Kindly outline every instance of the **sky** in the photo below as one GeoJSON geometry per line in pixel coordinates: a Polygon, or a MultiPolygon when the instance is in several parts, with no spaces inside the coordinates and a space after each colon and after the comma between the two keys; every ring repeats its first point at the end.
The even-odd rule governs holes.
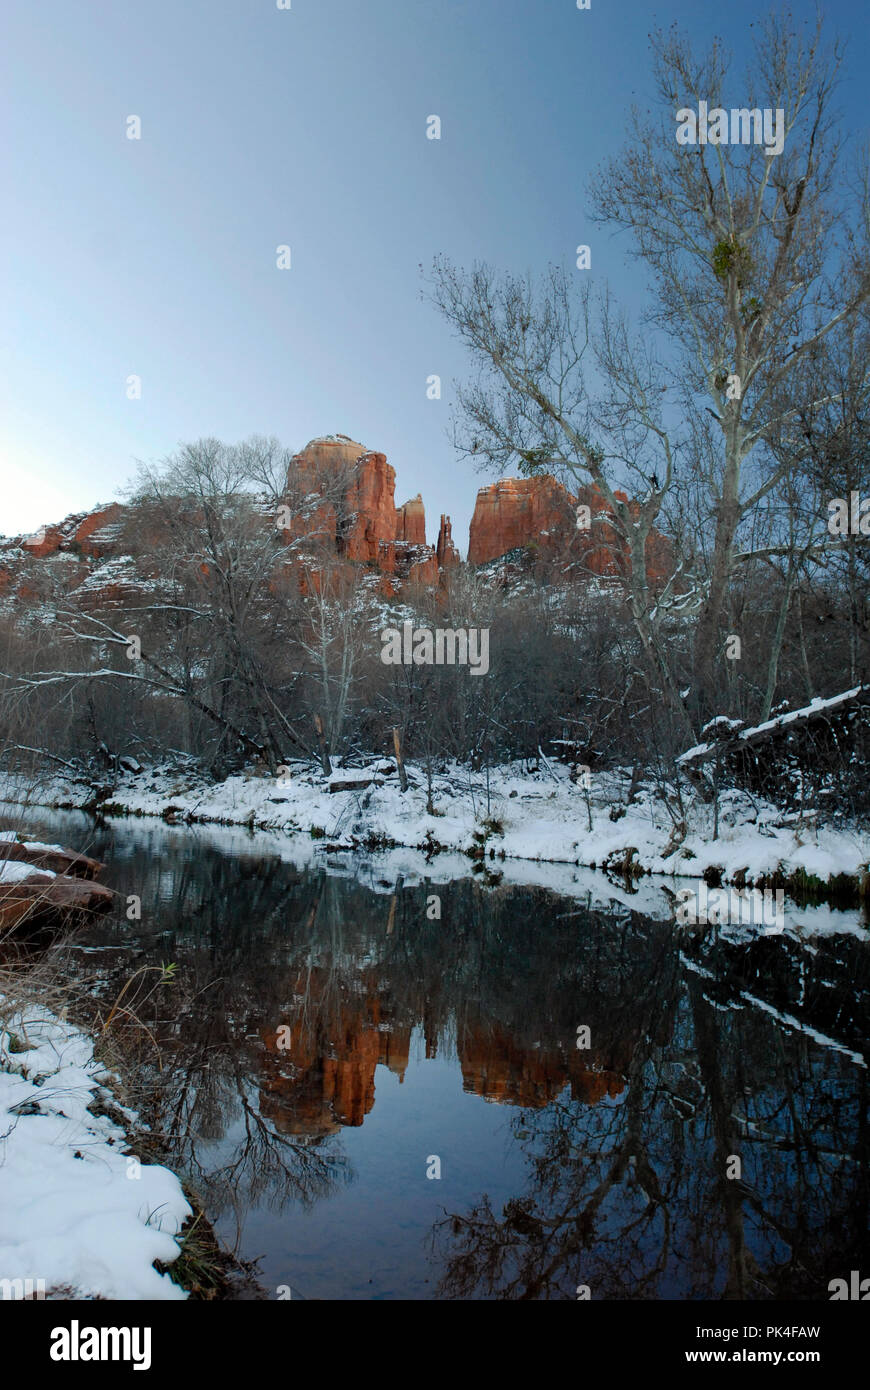
{"type": "MultiPolygon", "coordinates": [[[[440,252],[461,266],[480,259],[516,273],[574,264],[576,246],[590,244],[595,281],[605,278],[631,308],[640,305],[645,283],[623,240],[589,223],[585,194],[586,177],[621,146],[630,105],[652,97],[648,32],[675,20],[699,42],[721,33],[739,53],[766,6],[739,0],[720,6],[689,1],[595,0],[582,12],[574,0],[296,0],[285,10],[274,0],[69,0],[59,4],[4,0],[0,17],[3,217],[0,226],[0,532],[11,536],[115,498],[141,460],[158,461],[186,441],[209,435],[231,442],[255,433],[276,435],[294,451],[319,434],[343,433],[384,454],[397,471],[396,503],[422,493],[432,542],[441,512],[452,515],[454,538],[464,554],[476,489],[493,480],[457,457],[449,437],[453,382],[467,376],[470,364],[448,326],[422,297],[421,270],[440,252]],[[430,376],[442,378],[441,400],[426,396],[430,376]],[[441,119],[441,140],[426,139],[431,115],[441,119]],[[279,246],[290,246],[290,269],[278,269],[279,246]]],[[[867,0],[831,0],[825,9],[832,30],[849,38],[847,73],[838,101],[851,131],[866,131],[865,87],[870,44],[867,0]]],[[[795,19],[814,16],[816,3],[793,0],[795,19]]]]}

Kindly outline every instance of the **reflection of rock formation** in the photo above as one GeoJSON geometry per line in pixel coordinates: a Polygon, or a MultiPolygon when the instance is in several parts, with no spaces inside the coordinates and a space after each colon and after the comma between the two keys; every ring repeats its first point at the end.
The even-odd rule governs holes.
{"type": "MultiPolygon", "coordinates": [[[[615,1098],[625,1088],[621,1070],[606,1070],[590,1052],[520,1044],[496,1025],[467,1031],[459,1048],[464,1090],[495,1102],[533,1108],[543,1107],[553,1100],[570,1084],[572,1099],[595,1104],[607,1095],[615,1098]]],[[[626,1047],[625,1066],[631,1047],[626,1047]]]]}
{"type": "Polygon", "coordinates": [[[323,997],[336,991],[333,974],[317,970],[296,982],[298,991],[306,990],[306,1002],[281,1036],[275,1030],[262,1035],[267,1049],[266,1074],[261,1090],[261,1111],[284,1134],[324,1135],[336,1132],[341,1126],[360,1126],[374,1104],[376,1066],[386,1066],[403,1081],[408,1062],[411,1027],[395,1028],[382,1016],[382,1001],[373,987],[370,994],[350,994],[340,989],[338,999],[323,997]]]}
{"type": "MultiPolygon", "coordinates": [[[[337,985],[332,972],[316,971],[296,981],[296,990],[306,992],[305,1004],[284,1024],[281,1035],[275,1029],[261,1035],[267,1051],[261,1088],[261,1111],[282,1133],[323,1137],[345,1126],[360,1126],[374,1105],[376,1066],[386,1066],[403,1080],[408,1061],[412,1024],[390,1021],[373,982],[368,982],[371,993],[352,993],[337,985]]],[[[616,1097],[624,1089],[623,1066],[627,1066],[631,1043],[626,1040],[625,1057],[601,1059],[594,1053],[552,1043],[530,1045],[514,1039],[504,1027],[481,1024],[462,1028],[458,1048],[464,1090],[496,1103],[542,1108],[570,1085],[572,1099],[594,1104],[607,1096],[616,1097]]],[[[437,1055],[437,1035],[427,1031],[425,1053],[427,1059],[437,1055]]]]}

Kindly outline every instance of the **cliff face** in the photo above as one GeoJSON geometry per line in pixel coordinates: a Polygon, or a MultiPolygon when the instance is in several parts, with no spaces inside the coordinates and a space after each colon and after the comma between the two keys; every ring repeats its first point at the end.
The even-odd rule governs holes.
{"type": "Polygon", "coordinates": [[[438,582],[439,564],[434,547],[426,545],[424,504],[420,495],[397,507],[395,501],[395,471],[382,453],[371,452],[343,435],[312,441],[290,464],[286,485],[287,503],[293,517],[289,530],[290,538],[312,533],[312,518],[321,544],[338,557],[353,563],[375,565],[386,578],[382,588],[388,593],[396,590],[393,581],[432,584],[438,582]]]}
{"type": "MultiPolygon", "coordinates": [[[[625,564],[625,547],[609,520],[610,510],[607,501],[594,487],[582,487],[574,495],[549,474],[525,479],[504,479],[479,490],[470,527],[468,561],[474,565],[483,565],[515,549],[530,548],[542,558],[561,562],[581,574],[617,575],[625,564]],[[588,529],[578,527],[578,507],[588,506],[591,522],[588,529]]],[[[651,580],[659,579],[669,572],[670,548],[665,536],[654,532],[647,546],[648,573],[651,580]]],[[[621,501],[629,501],[624,493],[615,493],[621,501]]]]}
{"type": "Polygon", "coordinates": [[[32,535],[18,537],[8,544],[7,549],[18,548],[31,557],[39,559],[63,551],[95,558],[112,552],[117,532],[117,524],[125,509],[118,502],[96,508],[88,513],[71,514],[58,524],[45,526],[32,535]]]}
{"type": "Polygon", "coordinates": [[[126,568],[116,560],[121,550],[120,536],[125,509],[121,503],[111,503],[87,513],[71,514],[59,523],[42,527],[38,532],[8,540],[0,539],[0,598],[9,595],[22,604],[39,603],[47,598],[54,588],[66,593],[74,591],[81,595],[86,605],[95,602],[119,605],[141,594],[133,573],[125,573],[126,584],[121,583],[121,570],[126,568]],[[103,580],[92,585],[92,566],[95,561],[104,571],[103,580]],[[47,567],[34,566],[32,561],[48,561],[47,567]]]}
{"type": "Polygon", "coordinates": [[[425,515],[423,502],[420,493],[414,498],[403,504],[397,511],[396,540],[419,545],[426,545],[425,530],[425,515]]]}
{"type": "MultiPolygon", "coordinates": [[[[294,547],[281,571],[291,584],[309,585],[322,560],[369,566],[380,573],[379,589],[389,596],[406,584],[437,586],[460,561],[448,516],[442,515],[436,545],[427,544],[424,503],[420,494],[397,507],[395,500],[395,471],[384,454],[368,450],[345,435],[312,440],[290,463],[285,486],[285,502],[289,518],[284,532],[288,545],[303,538],[306,544],[294,547]]],[[[624,548],[608,520],[608,504],[594,488],[581,488],[575,496],[551,476],[503,480],[480,489],[470,529],[468,561],[479,566],[520,548],[578,578],[618,574],[625,563],[624,548]],[[589,530],[577,529],[577,507],[587,504],[593,520],[589,530]]],[[[116,503],[72,516],[33,535],[0,542],[0,592],[28,601],[41,595],[33,586],[33,560],[48,560],[63,591],[86,590],[87,601],[123,603],[142,576],[122,560],[125,507],[116,503]]],[[[649,574],[652,581],[669,572],[671,557],[668,539],[656,532],[647,544],[649,574]]]]}
{"type": "Polygon", "coordinates": [[[570,494],[553,477],[541,476],[528,479],[504,479],[479,490],[470,527],[468,561],[474,565],[484,564],[514,549],[558,535],[565,539],[576,529],[575,511],[570,494]]]}

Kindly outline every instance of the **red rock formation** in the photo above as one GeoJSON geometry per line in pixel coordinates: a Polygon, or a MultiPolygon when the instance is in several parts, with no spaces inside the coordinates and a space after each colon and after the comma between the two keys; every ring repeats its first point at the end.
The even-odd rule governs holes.
{"type": "MultiPolygon", "coordinates": [[[[286,481],[287,543],[303,540],[274,571],[273,586],[291,585],[305,592],[318,585],[316,576],[325,562],[367,566],[381,573],[380,592],[394,595],[407,583],[435,587],[460,560],[448,516],[442,516],[436,546],[427,545],[424,503],[419,494],[398,507],[395,503],[395,472],[383,454],[371,451],[344,435],[315,439],[291,460],[286,481]]],[[[588,574],[617,575],[624,564],[624,548],[608,520],[606,500],[593,488],[581,488],[576,497],[550,475],[502,480],[479,491],[470,530],[468,562],[478,566],[520,548],[582,581],[588,574]],[[589,506],[594,522],[589,530],[577,529],[577,505],[582,502],[589,506]]],[[[138,581],[159,577],[142,556],[135,567],[122,565],[124,506],[114,502],[88,513],[74,514],[32,536],[0,542],[0,594],[13,593],[23,602],[44,600],[55,585],[78,594],[87,606],[119,606],[136,601],[138,581]],[[48,575],[30,561],[56,557],[65,561],[48,575]],[[93,571],[93,560],[104,560],[105,572],[93,571]]],[[[671,571],[671,553],[666,537],[654,532],[647,549],[651,580],[671,571]]]]}
{"type": "Polygon", "coordinates": [[[39,842],[28,842],[24,840],[0,838],[0,862],[7,860],[32,864],[35,869],[48,870],[52,873],[94,880],[103,872],[105,865],[90,857],[64,848],[44,845],[39,842]]]}
{"type": "MultiPolygon", "coordinates": [[[[532,548],[540,555],[587,574],[617,575],[625,563],[624,545],[608,519],[610,511],[606,498],[593,487],[581,487],[575,496],[551,475],[539,475],[524,479],[504,479],[479,490],[470,528],[468,562],[475,565],[485,564],[515,549],[532,548]],[[578,527],[578,506],[588,506],[592,524],[588,529],[578,527]]],[[[660,578],[670,572],[671,554],[669,542],[659,533],[652,533],[647,548],[650,579],[660,578]]],[[[615,492],[619,500],[628,502],[627,494],[615,492]]]]}
{"type": "Polygon", "coordinates": [[[99,507],[84,517],[74,534],[74,543],[80,547],[84,553],[93,558],[99,558],[112,554],[115,550],[120,521],[124,513],[124,509],[120,503],[112,503],[106,506],[99,507]]]}
{"type": "Polygon", "coordinates": [[[22,878],[0,877],[0,933],[24,926],[37,929],[47,926],[79,926],[87,923],[90,914],[110,911],[115,897],[113,891],[93,881],[105,867],[95,860],[70,850],[43,846],[39,843],[4,839],[0,843],[0,867],[5,859],[33,866],[33,871],[22,878]]]}
{"type": "Polygon", "coordinates": [[[96,508],[90,513],[71,514],[58,524],[43,527],[31,535],[17,537],[8,544],[8,548],[17,548],[34,558],[44,558],[59,551],[79,549],[90,557],[110,553],[115,539],[113,525],[122,516],[123,508],[118,502],[96,508]]]}
{"type": "Polygon", "coordinates": [[[340,551],[348,560],[378,563],[383,545],[392,545],[396,538],[397,516],[394,497],[395,489],[395,471],[387,462],[384,454],[366,453],[362,457],[345,494],[341,528],[339,537],[340,551]]]}
{"type": "Polygon", "coordinates": [[[25,879],[10,883],[0,882],[0,930],[7,931],[25,924],[30,928],[41,928],[47,925],[79,926],[87,922],[89,914],[110,911],[114,900],[114,893],[104,886],[60,875],[52,878],[45,874],[35,872],[25,879]]]}
{"type": "Polygon", "coordinates": [[[450,517],[442,514],[441,518],[438,538],[436,546],[436,555],[438,567],[443,570],[449,569],[460,562],[460,555],[453,542],[450,517]]]}
{"type": "Polygon", "coordinates": [[[568,535],[576,529],[576,514],[572,497],[565,488],[549,475],[525,479],[504,479],[479,490],[470,527],[468,561],[475,566],[486,563],[516,548],[522,547],[548,536],[556,529],[568,535]]]}
{"type": "Polygon", "coordinates": [[[387,579],[382,587],[387,594],[397,591],[393,580],[432,585],[438,582],[438,562],[434,548],[425,543],[425,509],[420,494],[397,508],[395,504],[395,471],[382,454],[373,452],[343,436],[314,440],[290,462],[286,487],[287,505],[292,514],[289,536],[292,540],[316,530],[318,544],[347,562],[374,565],[387,579]]]}
{"type": "Polygon", "coordinates": [[[397,521],[395,539],[417,545],[426,545],[425,528],[425,513],[422,498],[419,493],[416,497],[403,504],[397,511],[397,521]]]}

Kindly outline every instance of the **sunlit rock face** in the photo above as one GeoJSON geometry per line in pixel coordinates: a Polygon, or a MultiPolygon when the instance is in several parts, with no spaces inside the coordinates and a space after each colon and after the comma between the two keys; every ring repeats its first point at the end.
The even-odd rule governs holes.
{"type": "MultiPolygon", "coordinates": [[[[427,543],[425,505],[420,494],[397,506],[395,496],[396,472],[385,456],[341,434],[314,439],[290,461],[285,484],[284,541],[269,585],[275,590],[287,585],[304,593],[319,589],[325,571],[338,569],[350,578],[361,566],[371,571],[378,592],[390,596],[412,586],[445,590],[448,573],[462,563],[448,516],[442,515],[435,545],[427,543]]],[[[161,535],[147,535],[148,519],[116,502],[41,528],[35,534],[0,541],[0,599],[29,604],[49,598],[49,592],[78,593],[86,607],[119,607],[138,600],[160,579],[159,566],[149,565],[148,553],[161,550],[161,535]],[[131,520],[135,522],[138,544],[135,561],[125,553],[131,520]]],[[[626,568],[625,546],[613,527],[608,501],[593,487],[579,488],[575,495],[549,474],[530,478],[501,480],[479,490],[469,531],[468,563],[477,567],[510,555],[555,569],[569,582],[583,583],[593,576],[616,577],[626,568]],[[577,526],[581,507],[588,508],[587,524],[577,526]]],[[[654,530],[647,543],[648,577],[657,582],[671,573],[672,555],[668,539],[654,530]]],[[[263,526],[275,525],[271,509],[263,508],[263,526]]]]}
{"type": "Polygon", "coordinates": [[[436,547],[436,555],[440,570],[447,570],[460,563],[460,556],[452,538],[452,529],[450,517],[442,514],[440,522],[440,527],[436,547]]]}
{"type": "Polygon", "coordinates": [[[44,526],[34,533],[0,540],[0,597],[9,596],[17,606],[32,606],[50,599],[52,595],[76,593],[87,607],[116,606],[139,600],[143,592],[141,577],[132,573],[133,562],[127,557],[123,562],[123,525],[127,510],[121,503],[109,503],[86,513],[72,513],[59,523],[44,526]]]}
{"type": "Polygon", "coordinates": [[[40,559],[64,551],[81,554],[93,559],[111,553],[117,537],[117,524],[124,510],[120,503],[96,507],[92,512],[71,514],[59,523],[45,526],[31,535],[16,537],[4,543],[4,548],[10,551],[16,549],[33,558],[40,559]]]}
{"type": "Polygon", "coordinates": [[[288,538],[295,541],[301,535],[313,535],[321,548],[348,562],[373,566],[385,577],[384,590],[389,593],[404,581],[428,585],[438,584],[439,567],[435,548],[426,544],[424,502],[419,494],[397,508],[395,500],[395,471],[384,454],[374,452],[342,435],[313,440],[289,465],[286,490],[292,517],[288,538]]]}
{"type": "MultiPolygon", "coordinates": [[[[527,479],[503,479],[479,490],[470,527],[468,561],[472,565],[484,565],[513,551],[531,549],[542,558],[557,561],[578,574],[617,575],[625,565],[625,547],[610,521],[611,512],[606,498],[594,487],[581,487],[574,495],[551,475],[538,475],[527,479]],[[588,514],[581,514],[580,508],[588,508],[588,514]]],[[[650,579],[661,579],[669,572],[670,548],[665,537],[654,531],[646,548],[650,579]]],[[[629,501],[625,493],[615,492],[620,501],[629,501]]]]}
{"type": "Polygon", "coordinates": [[[425,511],[421,495],[417,494],[415,498],[408,501],[397,509],[395,540],[417,545],[425,545],[425,511]]]}
{"type": "Polygon", "coordinates": [[[470,564],[480,565],[536,541],[546,541],[556,531],[565,539],[576,529],[575,512],[570,493],[552,477],[542,476],[528,479],[503,479],[479,490],[470,528],[468,559],[470,564]]]}

